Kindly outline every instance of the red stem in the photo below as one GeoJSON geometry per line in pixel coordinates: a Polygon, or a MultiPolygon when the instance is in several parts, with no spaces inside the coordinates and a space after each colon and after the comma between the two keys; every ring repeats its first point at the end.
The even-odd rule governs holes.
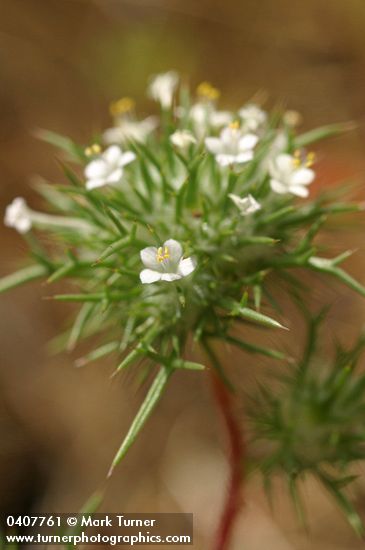
{"type": "Polygon", "coordinates": [[[242,503],[241,494],[241,486],[243,470],[244,446],[242,434],[233,412],[232,394],[219,376],[212,372],[212,378],[214,395],[222,415],[228,437],[230,475],[227,494],[223,510],[214,543],[214,550],[228,550],[235,519],[242,503]]]}

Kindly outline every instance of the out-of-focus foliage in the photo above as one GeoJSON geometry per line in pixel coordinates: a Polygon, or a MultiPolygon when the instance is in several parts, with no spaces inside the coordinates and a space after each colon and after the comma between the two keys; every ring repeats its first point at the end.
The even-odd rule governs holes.
{"type": "Polygon", "coordinates": [[[299,512],[304,520],[304,514],[298,487],[305,476],[309,474],[314,475],[333,496],[358,534],[362,535],[364,531],[362,522],[343,489],[358,476],[351,474],[350,467],[365,458],[365,374],[357,371],[356,366],[365,347],[365,334],[361,335],[352,347],[345,348],[338,344],[333,359],[328,358],[316,351],[317,345],[321,349],[319,327],[324,317],[323,313],[309,321],[309,326],[307,342],[302,359],[287,370],[286,375],[276,378],[280,388],[273,389],[263,385],[256,396],[252,398],[248,410],[252,424],[253,446],[266,442],[267,453],[257,464],[265,479],[265,485],[269,491],[272,476],[279,472],[284,473],[287,478],[290,491],[299,512]]]}

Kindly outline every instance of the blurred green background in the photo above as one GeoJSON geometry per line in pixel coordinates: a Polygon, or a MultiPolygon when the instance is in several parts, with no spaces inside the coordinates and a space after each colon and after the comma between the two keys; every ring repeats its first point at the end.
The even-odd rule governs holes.
{"type": "MultiPolygon", "coordinates": [[[[108,102],[123,95],[134,96],[141,116],[156,108],[144,95],[149,74],[176,68],[194,86],[206,79],[222,90],[222,108],[239,107],[259,91],[268,93],[267,105],[282,104],[303,114],[303,129],[332,122],[354,120],[359,127],[350,135],[332,140],[320,148],[317,185],[329,185],[348,178],[364,182],[365,62],[365,0],[225,0],[0,0],[0,166],[1,170],[0,213],[15,195],[26,195],[32,206],[41,204],[30,185],[36,173],[54,182],[60,177],[54,150],[34,138],[34,130],[40,127],[63,133],[87,143],[92,135],[110,125],[108,102]]],[[[0,511],[37,509],[75,511],[99,485],[142,394],[132,377],[110,382],[108,365],[96,365],[84,370],[74,370],[71,357],[48,357],[45,344],[61,330],[70,311],[41,299],[51,292],[37,284],[0,298],[0,511]]],[[[106,490],[105,511],[193,511],[196,515],[196,548],[208,548],[222,500],[227,469],[223,453],[224,439],[204,378],[195,374],[175,380],[154,419],[106,490]]],[[[278,481],[276,512],[272,517],[263,496],[259,478],[251,479],[246,492],[247,505],[239,518],[233,550],[302,549],[338,550],[363,548],[329,499],[310,481],[305,488],[312,529],[309,537],[299,529],[290,501],[282,494],[278,481]]],[[[348,339],[354,335],[365,308],[350,291],[330,295],[336,302],[328,324],[348,339]]],[[[0,233],[0,275],[10,272],[25,256],[26,247],[16,232],[3,228],[0,233]]],[[[332,247],[335,252],[348,246],[359,249],[358,259],[349,264],[351,273],[363,280],[363,230],[333,238],[332,247]]],[[[316,283],[315,296],[328,297],[326,284],[316,283]]],[[[252,372],[252,359],[245,357],[242,374],[252,372]]],[[[293,326],[292,336],[300,341],[303,326],[293,326]]],[[[356,494],[358,506],[365,511],[365,494],[356,494]]]]}

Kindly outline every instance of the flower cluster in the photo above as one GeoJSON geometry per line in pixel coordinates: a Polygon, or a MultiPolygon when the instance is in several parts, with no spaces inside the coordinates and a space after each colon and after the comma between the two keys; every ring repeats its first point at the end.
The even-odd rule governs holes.
{"type": "Polygon", "coordinates": [[[229,386],[228,376],[213,353],[211,341],[219,340],[251,353],[261,354],[276,360],[285,360],[285,354],[279,350],[249,342],[237,328],[246,323],[280,330],[284,325],[280,308],[270,296],[268,285],[274,279],[284,279],[289,294],[294,287],[296,300],[300,288],[295,269],[302,268],[340,280],[365,297],[365,288],[339,267],[347,253],[332,259],[319,256],[314,239],[328,215],[359,211],[359,206],[352,203],[332,203],[329,197],[310,192],[315,179],[314,156],[308,148],[313,143],[346,130],[346,125],[337,124],[298,134],[295,125],[299,119],[293,112],[271,113],[249,100],[234,110],[219,109],[220,92],[208,82],[200,83],[195,93],[187,93],[180,85],[179,74],[171,71],[151,78],[147,96],[160,105],[160,113],[139,121],[133,100],[126,97],[113,101],[110,107],[113,125],[100,133],[96,141],[82,146],[52,132],[42,132],[43,139],[59,147],[66,155],[64,170],[67,180],[57,184],[40,183],[38,189],[49,205],[49,212],[44,213],[31,209],[22,198],[16,198],[5,212],[5,224],[24,234],[31,232],[33,238],[27,239],[39,263],[0,280],[0,292],[36,278],[45,278],[50,283],[64,279],[66,292],[54,296],[55,300],[75,302],[81,306],[68,335],[68,349],[73,350],[80,339],[99,334],[105,342],[82,358],[82,365],[112,353],[116,355],[117,372],[142,362],[152,371],[158,365],[158,371],[144,402],[114,460],[113,468],[129,449],[166,387],[170,377],[176,370],[203,370],[206,365],[186,359],[187,343],[192,341],[206,352],[220,375],[229,386]],[[44,249],[40,235],[45,231],[54,246],[44,249]],[[72,285],[67,293],[67,282],[71,279],[72,285]]]}

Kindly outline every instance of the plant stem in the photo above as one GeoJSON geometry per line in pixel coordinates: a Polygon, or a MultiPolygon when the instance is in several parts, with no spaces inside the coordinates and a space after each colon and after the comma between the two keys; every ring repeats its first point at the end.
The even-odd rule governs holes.
{"type": "MultiPolygon", "coordinates": [[[[228,438],[229,480],[225,501],[214,542],[213,550],[228,550],[234,524],[238,512],[242,503],[241,496],[241,489],[245,448],[242,436],[241,426],[238,424],[233,411],[233,393],[217,371],[212,369],[211,374],[212,384],[215,400],[223,419],[228,438]]],[[[211,348],[205,342],[204,348],[211,360],[214,358],[214,363],[219,362],[211,348]]]]}

